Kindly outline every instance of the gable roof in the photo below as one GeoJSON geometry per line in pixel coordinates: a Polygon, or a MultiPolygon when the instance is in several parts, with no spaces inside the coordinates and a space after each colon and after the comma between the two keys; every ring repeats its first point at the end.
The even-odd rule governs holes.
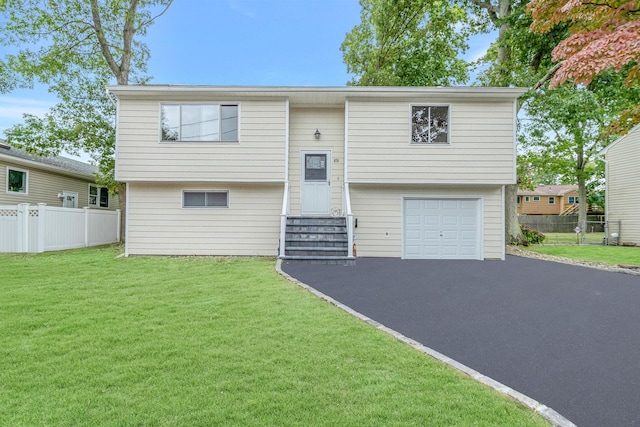
{"type": "Polygon", "coordinates": [[[533,195],[538,196],[562,196],[572,191],[578,191],[578,185],[545,185],[541,184],[532,190],[530,189],[518,189],[517,195],[524,195],[529,196],[533,195]]]}
{"type": "Polygon", "coordinates": [[[62,174],[76,176],[88,179],[93,181],[98,170],[96,166],[61,156],[46,157],[33,155],[22,149],[11,146],[0,140],[0,160],[4,159],[8,161],[55,171],[62,174]]]}

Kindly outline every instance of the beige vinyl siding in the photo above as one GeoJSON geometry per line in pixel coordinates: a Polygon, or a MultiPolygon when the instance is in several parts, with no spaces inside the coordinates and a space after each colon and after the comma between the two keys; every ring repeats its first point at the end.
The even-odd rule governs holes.
{"type": "Polygon", "coordinates": [[[403,215],[402,211],[403,197],[412,196],[412,197],[445,198],[468,197],[481,198],[483,241],[483,258],[488,259],[503,259],[503,226],[502,191],[501,187],[470,187],[440,188],[425,186],[395,186],[351,184],[350,189],[353,213],[358,222],[358,227],[354,229],[358,256],[369,257],[402,257],[402,245],[403,215]]]}
{"type": "Polygon", "coordinates": [[[344,165],[343,161],[344,153],[344,109],[332,108],[292,108],[290,112],[290,145],[289,168],[290,192],[290,215],[299,215],[301,210],[300,190],[301,186],[301,151],[331,151],[331,208],[342,210],[342,190],[344,165]],[[320,139],[316,139],[314,135],[317,128],[321,133],[320,139]]]}
{"type": "Polygon", "coordinates": [[[607,187],[607,220],[615,222],[621,221],[620,242],[640,245],[640,176],[638,172],[640,165],[640,127],[636,127],[634,131],[622,138],[607,151],[606,158],[608,162],[607,187]]]}
{"type": "Polygon", "coordinates": [[[283,193],[283,184],[199,183],[170,184],[152,183],[129,183],[129,201],[127,247],[129,255],[239,255],[276,256],[279,242],[280,213],[283,193]],[[229,208],[182,208],[182,194],[183,190],[212,191],[229,191],[229,208]]]}
{"type": "Polygon", "coordinates": [[[447,102],[441,99],[416,102],[371,102],[349,101],[348,143],[349,147],[349,181],[365,183],[453,183],[506,184],[515,182],[514,139],[514,107],[512,102],[447,102]],[[411,144],[411,105],[450,105],[449,144],[411,144]]]}
{"type": "MultiPolygon", "coordinates": [[[[62,199],[58,198],[58,194],[64,191],[74,192],[78,193],[78,207],[80,208],[88,206],[89,180],[57,174],[51,171],[41,170],[31,166],[2,161],[0,164],[0,205],[13,205],[21,203],[37,204],[38,203],[45,203],[49,206],[58,207],[62,207],[62,199]],[[12,169],[24,171],[28,171],[28,194],[18,193],[7,193],[7,167],[12,169]]],[[[109,207],[113,209],[117,208],[117,201],[110,196],[109,207]]]]}
{"type": "MultiPolygon", "coordinates": [[[[117,179],[123,181],[166,181],[209,182],[216,181],[239,182],[262,181],[284,181],[284,166],[286,139],[286,101],[243,101],[239,103],[239,142],[160,142],[160,105],[163,101],[153,100],[140,100],[124,98],[120,100],[118,126],[117,179]]],[[[182,101],[168,100],[165,102],[178,103],[182,101]]],[[[217,101],[211,99],[200,103],[217,101]]]]}

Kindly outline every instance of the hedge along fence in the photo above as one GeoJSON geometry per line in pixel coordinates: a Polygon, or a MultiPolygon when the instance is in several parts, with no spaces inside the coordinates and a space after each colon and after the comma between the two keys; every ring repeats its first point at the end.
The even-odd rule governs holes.
{"type": "Polygon", "coordinates": [[[19,205],[5,206],[0,206],[0,252],[42,252],[69,249],[113,243],[119,241],[120,231],[120,210],[114,211],[84,208],[80,209],[47,206],[43,203],[34,206],[24,203],[19,205]]]}

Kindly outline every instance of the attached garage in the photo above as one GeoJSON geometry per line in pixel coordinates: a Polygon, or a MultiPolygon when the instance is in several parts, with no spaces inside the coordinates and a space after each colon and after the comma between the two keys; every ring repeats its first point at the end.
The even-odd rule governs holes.
{"type": "Polygon", "coordinates": [[[403,198],[403,258],[410,259],[483,259],[482,248],[482,208],[480,199],[434,198],[403,198]]]}

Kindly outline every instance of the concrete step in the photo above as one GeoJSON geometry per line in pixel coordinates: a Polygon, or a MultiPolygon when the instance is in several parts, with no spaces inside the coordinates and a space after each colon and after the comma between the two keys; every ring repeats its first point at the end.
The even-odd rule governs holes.
{"type": "Polygon", "coordinates": [[[332,248],[308,248],[297,250],[296,248],[292,249],[285,249],[285,256],[297,256],[320,257],[330,256],[341,257],[346,257],[348,254],[347,250],[343,250],[332,248]]]}
{"type": "Polygon", "coordinates": [[[288,232],[319,233],[346,232],[346,226],[324,225],[287,225],[286,230],[288,232]]]}
{"type": "Polygon", "coordinates": [[[294,247],[298,248],[307,247],[316,248],[320,247],[339,248],[348,248],[348,241],[329,241],[307,240],[292,240],[286,239],[286,248],[294,247]]]}
{"type": "Polygon", "coordinates": [[[287,217],[287,225],[324,225],[333,226],[346,226],[346,217],[287,217]]]}
{"type": "Polygon", "coordinates": [[[348,237],[346,232],[334,233],[320,233],[314,232],[310,233],[290,232],[286,232],[285,235],[286,240],[297,241],[325,241],[329,242],[334,241],[347,241],[348,237]]]}
{"type": "Polygon", "coordinates": [[[288,263],[297,263],[320,264],[337,265],[350,266],[354,266],[356,261],[355,258],[342,257],[328,256],[323,257],[301,256],[286,256],[283,258],[283,262],[288,263]]]}

